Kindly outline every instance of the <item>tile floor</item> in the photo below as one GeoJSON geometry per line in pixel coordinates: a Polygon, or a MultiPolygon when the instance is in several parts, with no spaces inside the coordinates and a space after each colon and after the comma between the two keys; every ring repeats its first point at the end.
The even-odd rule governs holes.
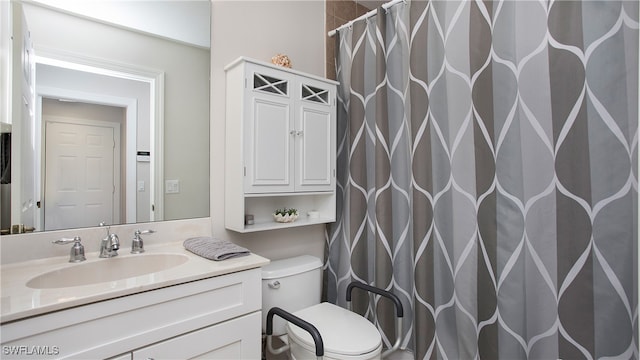
{"type": "MultiPolygon", "coordinates": [[[[414,356],[411,352],[399,350],[389,356],[384,360],[414,360],[414,356]]],[[[288,357],[284,354],[277,355],[267,354],[266,360],[288,360],[288,357]]],[[[282,345],[280,341],[274,340],[274,347],[277,348],[282,345]]]]}

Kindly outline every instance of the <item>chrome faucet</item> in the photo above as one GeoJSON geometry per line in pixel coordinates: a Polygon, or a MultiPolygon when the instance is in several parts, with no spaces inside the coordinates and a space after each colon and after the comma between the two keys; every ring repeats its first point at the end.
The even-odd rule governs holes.
{"type": "Polygon", "coordinates": [[[131,252],[133,254],[137,254],[145,252],[144,248],[143,241],[140,235],[145,234],[151,234],[155,232],[156,231],[149,229],[151,230],[136,230],[134,233],[134,237],[132,241],[131,252]]]}
{"type": "Polygon", "coordinates": [[[64,238],[57,240],[53,241],[52,243],[61,245],[66,244],[73,243],[70,252],[70,257],[69,262],[75,263],[87,260],[86,259],[83,245],[81,243],[81,238],[77,236],[73,238],[64,238]]]}
{"type": "Polygon", "coordinates": [[[110,233],[110,227],[101,221],[100,226],[106,226],[107,236],[101,240],[100,251],[99,258],[109,258],[114,257],[118,255],[117,251],[120,247],[119,239],[117,235],[113,233],[110,233]]]}

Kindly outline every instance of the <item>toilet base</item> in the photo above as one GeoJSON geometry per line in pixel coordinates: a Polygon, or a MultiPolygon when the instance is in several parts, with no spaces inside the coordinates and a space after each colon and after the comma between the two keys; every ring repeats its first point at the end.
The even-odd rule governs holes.
{"type": "MultiPolygon", "coordinates": [[[[326,360],[381,360],[382,345],[380,347],[371,352],[366,354],[356,355],[351,355],[334,354],[329,352],[325,352],[323,359],[326,360]]],[[[290,345],[290,355],[292,360],[318,360],[314,352],[310,351],[303,347],[292,341],[290,345]]]]}

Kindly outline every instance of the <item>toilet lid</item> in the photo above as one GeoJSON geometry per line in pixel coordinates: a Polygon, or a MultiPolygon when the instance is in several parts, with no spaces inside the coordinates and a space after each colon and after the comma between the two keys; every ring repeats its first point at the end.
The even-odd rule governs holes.
{"type": "MultiPolygon", "coordinates": [[[[363,317],[336,305],[324,302],[301,310],[293,314],[314,325],[320,333],[323,341],[325,353],[330,353],[346,355],[359,355],[369,353],[381,347],[381,335],[373,324],[363,317]]],[[[290,323],[287,323],[287,331],[292,340],[311,351],[315,353],[315,344],[310,334],[306,331],[290,323]]]]}

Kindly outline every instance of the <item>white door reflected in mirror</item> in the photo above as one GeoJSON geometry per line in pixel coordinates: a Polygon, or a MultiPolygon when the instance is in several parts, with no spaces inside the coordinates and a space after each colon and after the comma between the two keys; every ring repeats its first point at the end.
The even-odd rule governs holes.
{"type": "Polygon", "coordinates": [[[95,226],[95,219],[102,219],[107,223],[122,222],[119,215],[120,203],[119,179],[120,159],[120,128],[118,123],[107,123],[103,125],[86,123],[82,124],[62,122],[47,122],[45,134],[46,149],[45,174],[45,210],[44,214],[45,230],[52,230],[95,226]]]}

